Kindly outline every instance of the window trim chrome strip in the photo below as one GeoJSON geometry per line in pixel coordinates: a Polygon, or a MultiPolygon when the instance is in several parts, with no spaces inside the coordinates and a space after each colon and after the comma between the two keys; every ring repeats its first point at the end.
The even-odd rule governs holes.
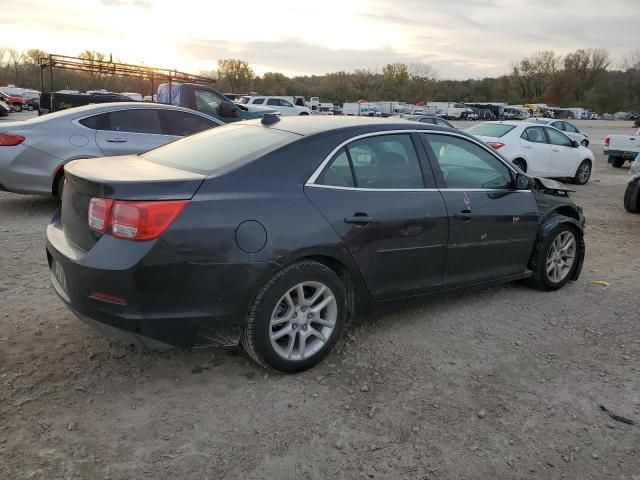
{"type": "MultiPolygon", "coordinates": [[[[348,144],[357,140],[375,136],[397,134],[426,133],[433,133],[461,138],[470,141],[485,150],[505,166],[513,173],[518,173],[515,169],[494,152],[486,145],[474,138],[454,132],[428,129],[407,129],[403,130],[388,130],[361,134],[350,138],[342,142],[329,153],[308,179],[304,186],[323,187],[329,187],[341,189],[356,190],[368,190],[363,188],[347,187],[338,187],[319,185],[315,183],[321,173],[337,152],[348,144]]],[[[424,188],[422,189],[369,189],[373,191],[437,191],[441,190],[458,191],[499,191],[503,192],[506,190],[486,189],[448,189],[450,188],[436,189],[424,188]]],[[[512,190],[515,191],[525,191],[529,192],[532,190],[512,190]]]]}

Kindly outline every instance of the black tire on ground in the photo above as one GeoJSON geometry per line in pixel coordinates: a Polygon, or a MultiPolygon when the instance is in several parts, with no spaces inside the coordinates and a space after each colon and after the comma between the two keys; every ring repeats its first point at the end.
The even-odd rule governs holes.
{"type": "Polygon", "coordinates": [[[338,276],[329,268],[318,262],[310,260],[304,260],[291,265],[276,273],[264,286],[257,295],[248,314],[247,322],[241,337],[241,343],[246,352],[259,364],[264,367],[269,367],[284,373],[295,373],[303,371],[312,367],[321,361],[332,350],[342,331],[347,315],[347,298],[344,285],[338,276]],[[271,331],[270,322],[272,314],[281,298],[292,288],[301,282],[319,282],[327,286],[333,293],[337,306],[337,314],[334,328],[326,342],[318,351],[307,358],[300,360],[289,360],[280,356],[272,346],[270,337],[271,331]]]}
{"type": "Polygon", "coordinates": [[[571,182],[578,185],[585,185],[589,180],[591,176],[592,172],[592,166],[590,160],[583,160],[579,166],[571,182]],[[585,169],[588,168],[588,174],[586,177],[580,178],[581,169],[585,169]]]}
{"type": "Polygon", "coordinates": [[[611,165],[616,168],[621,168],[623,165],[625,161],[622,157],[611,157],[610,160],[611,165]]]}
{"type": "Polygon", "coordinates": [[[578,228],[570,223],[560,223],[540,242],[536,245],[534,253],[530,264],[533,275],[525,281],[529,286],[542,291],[547,291],[556,290],[562,287],[571,280],[578,266],[580,258],[578,249],[582,240],[582,235],[578,228]],[[574,261],[569,272],[561,281],[557,282],[552,281],[547,273],[547,259],[553,243],[559,235],[566,231],[570,231],[574,235],[576,243],[576,253],[574,261]]]}
{"type": "Polygon", "coordinates": [[[65,178],[63,169],[61,169],[61,170],[57,175],[54,181],[52,193],[55,196],[61,201],[62,201],[62,193],[63,191],[65,178]]]}
{"type": "Polygon", "coordinates": [[[624,200],[624,207],[628,212],[633,213],[640,213],[640,177],[628,183],[625,191],[624,200]]]}
{"type": "Polygon", "coordinates": [[[524,172],[528,171],[527,170],[527,165],[525,160],[519,158],[514,160],[513,161],[512,163],[522,170],[524,172]]]}

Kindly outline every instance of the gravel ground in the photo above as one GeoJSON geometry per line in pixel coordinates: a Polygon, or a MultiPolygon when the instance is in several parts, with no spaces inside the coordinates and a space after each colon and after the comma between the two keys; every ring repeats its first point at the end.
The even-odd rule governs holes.
{"type": "MultiPolygon", "coordinates": [[[[42,232],[56,205],[51,199],[0,192],[0,478],[199,479],[203,478],[292,479],[361,478],[406,479],[640,479],[640,339],[638,286],[640,282],[640,217],[627,214],[621,206],[627,171],[609,167],[601,154],[591,182],[573,196],[585,208],[587,256],[581,279],[556,292],[544,293],[516,284],[397,307],[351,324],[334,352],[316,369],[294,376],[269,374],[254,365],[240,349],[152,352],[130,348],[105,339],[71,316],[50,288],[42,232]],[[637,423],[631,426],[612,418],[600,409],[600,405],[637,423]],[[591,282],[608,281],[608,288],[591,282]]],[[[585,122],[598,154],[606,131],[631,132],[628,122],[585,122]]]]}

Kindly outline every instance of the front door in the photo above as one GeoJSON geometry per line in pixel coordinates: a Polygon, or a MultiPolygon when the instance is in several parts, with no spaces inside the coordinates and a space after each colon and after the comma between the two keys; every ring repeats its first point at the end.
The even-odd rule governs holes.
{"type": "Polygon", "coordinates": [[[443,195],[450,219],[450,228],[444,278],[445,287],[456,287],[524,273],[531,255],[538,226],[537,205],[532,192],[515,190],[511,170],[489,150],[470,140],[459,136],[433,133],[421,135],[431,158],[436,172],[436,179],[443,195]]]}
{"type": "Polygon", "coordinates": [[[553,128],[545,127],[548,138],[552,148],[551,167],[549,176],[562,177],[572,177],[575,175],[579,161],[579,155],[578,148],[572,147],[572,140],[564,134],[553,128]]]}
{"type": "Polygon", "coordinates": [[[173,139],[163,134],[162,124],[158,109],[130,109],[114,111],[106,114],[96,134],[96,143],[106,156],[115,156],[141,153],[165,144],[173,139]]]}
{"type": "MultiPolygon", "coordinates": [[[[441,289],[448,231],[447,214],[441,194],[436,188],[431,172],[425,175],[414,144],[418,139],[407,133],[370,136],[353,142],[338,151],[319,176],[306,186],[305,192],[308,197],[331,224],[349,250],[362,274],[367,287],[374,297],[384,299],[435,291],[441,289]]],[[[419,154],[425,160],[423,151],[419,154]]]]}

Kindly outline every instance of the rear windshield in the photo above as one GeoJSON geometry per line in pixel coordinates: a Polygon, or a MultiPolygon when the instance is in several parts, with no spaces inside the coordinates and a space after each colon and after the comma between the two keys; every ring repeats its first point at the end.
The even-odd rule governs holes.
{"type": "Polygon", "coordinates": [[[141,155],[147,160],[185,170],[208,174],[213,173],[235,162],[252,159],[298,139],[300,135],[289,132],[262,127],[234,124],[213,129],[173,142],[150,151],[141,155]]]}
{"type": "Polygon", "coordinates": [[[503,136],[507,133],[516,127],[512,125],[500,124],[494,124],[486,123],[484,124],[477,125],[467,130],[467,132],[473,135],[482,136],[494,137],[498,138],[503,136]]]}

